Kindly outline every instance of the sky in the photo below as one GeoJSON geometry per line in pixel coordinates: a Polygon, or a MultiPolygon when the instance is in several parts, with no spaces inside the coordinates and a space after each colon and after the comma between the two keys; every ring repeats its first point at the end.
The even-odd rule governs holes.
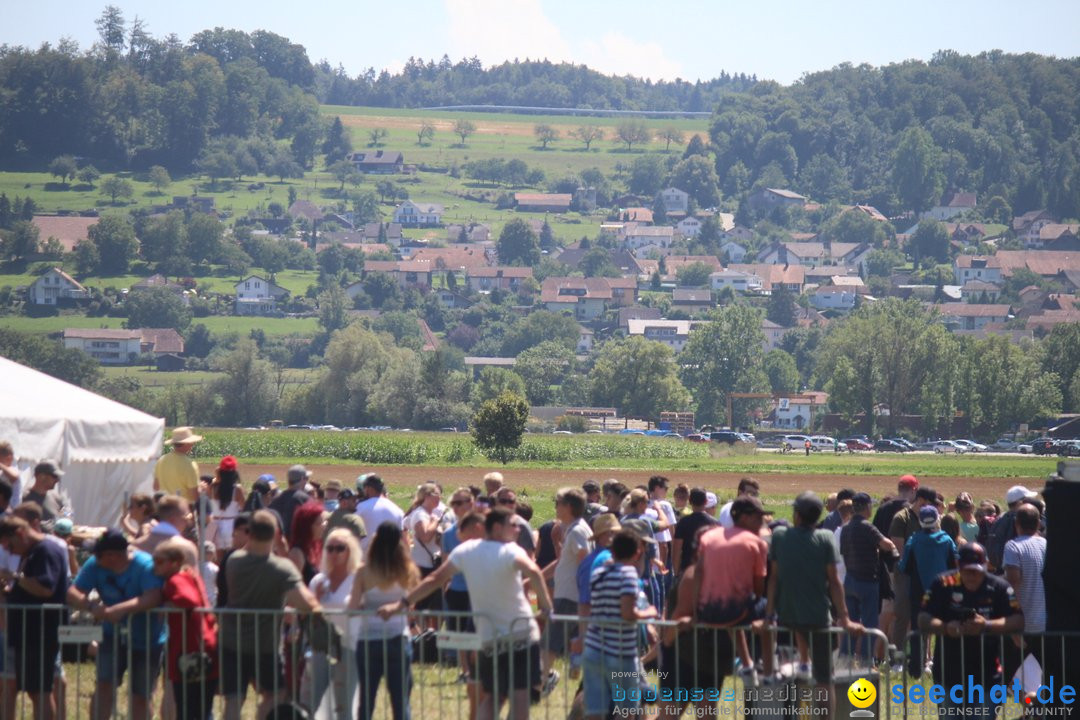
{"type": "MultiPolygon", "coordinates": [[[[808,74],[844,63],[882,65],[912,59],[927,60],[941,48],[969,54],[995,49],[1069,57],[1080,57],[1080,0],[892,0],[818,0],[814,2],[734,0],[409,0],[394,3],[369,0],[320,0],[309,4],[274,0],[183,0],[113,0],[129,22],[138,15],[157,38],[174,32],[185,42],[197,31],[218,26],[249,31],[266,29],[304,45],[312,62],[324,60],[354,76],[368,68],[399,70],[410,56],[427,59],[479,57],[485,66],[511,59],[540,58],[584,64],[605,73],[663,79],[707,80],[722,73],[742,73],[789,84],[808,74]]],[[[3,1],[0,44],[35,47],[67,36],[86,49],[97,39],[94,21],[107,3],[84,0],[3,1]]]]}

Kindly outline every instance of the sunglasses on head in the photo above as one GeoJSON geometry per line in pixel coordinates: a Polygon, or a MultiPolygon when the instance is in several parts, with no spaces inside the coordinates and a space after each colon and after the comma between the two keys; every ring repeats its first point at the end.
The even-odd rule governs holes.
{"type": "Polygon", "coordinates": [[[336,553],[345,552],[349,549],[343,545],[330,545],[326,547],[326,551],[330,553],[336,553]]]}
{"type": "Polygon", "coordinates": [[[508,505],[512,504],[516,504],[516,498],[501,498],[497,500],[497,504],[504,504],[508,505]]]}

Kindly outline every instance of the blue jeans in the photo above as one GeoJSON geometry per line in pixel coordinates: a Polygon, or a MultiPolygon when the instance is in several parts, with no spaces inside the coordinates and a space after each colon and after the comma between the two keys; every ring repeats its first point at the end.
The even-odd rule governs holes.
{"type": "Polygon", "coordinates": [[[356,651],[357,669],[360,686],[360,707],[358,715],[359,720],[371,720],[374,714],[374,707],[380,681],[385,676],[393,713],[393,720],[411,720],[409,700],[412,685],[411,662],[411,645],[407,636],[395,636],[385,639],[359,640],[356,651]]]}
{"type": "MultiPolygon", "coordinates": [[[[860,622],[865,628],[878,628],[880,607],[880,588],[879,581],[864,581],[856,579],[849,572],[844,579],[845,600],[851,621],[860,622]]],[[[867,637],[860,643],[863,647],[862,653],[865,657],[870,655],[870,649],[874,642],[873,638],[867,637]]],[[[845,637],[845,647],[850,644],[845,637]]]]}
{"type": "Polygon", "coordinates": [[[611,656],[591,648],[586,648],[583,655],[583,682],[585,714],[607,716],[614,710],[625,709],[628,713],[638,706],[641,696],[639,665],[636,652],[625,656],[611,656]]]}
{"type": "Polygon", "coordinates": [[[354,666],[356,658],[354,654],[344,653],[336,664],[331,664],[330,659],[325,653],[314,652],[308,665],[311,681],[308,694],[300,699],[309,705],[313,713],[318,709],[328,688],[333,688],[332,697],[333,717],[345,720],[352,717],[350,706],[356,690],[358,677],[354,666]]]}

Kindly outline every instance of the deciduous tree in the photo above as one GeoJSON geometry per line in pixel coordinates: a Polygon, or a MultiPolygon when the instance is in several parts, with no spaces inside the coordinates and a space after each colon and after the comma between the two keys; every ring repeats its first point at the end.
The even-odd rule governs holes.
{"type": "Polygon", "coordinates": [[[128,329],[149,328],[173,328],[183,333],[190,324],[192,317],[191,310],[184,304],[183,300],[170,289],[162,287],[155,287],[128,293],[123,305],[127,313],[127,325],[128,329]]]}
{"type": "Polygon", "coordinates": [[[648,340],[639,335],[623,339],[609,341],[603,344],[597,354],[594,366],[588,375],[592,401],[595,406],[619,408],[621,415],[657,419],[661,411],[680,411],[689,408],[690,396],[678,377],[678,365],[675,361],[673,351],[665,344],[648,340]]]}
{"type": "Polygon", "coordinates": [[[131,183],[126,179],[116,176],[112,176],[103,181],[100,186],[102,193],[109,196],[112,204],[115,205],[118,198],[131,198],[134,194],[134,189],[131,183]]]}
{"type": "Polygon", "coordinates": [[[683,145],[685,138],[683,131],[673,126],[667,126],[658,133],[658,138],[665,141],[665,152],[670,152],[670,146],[673,142],[678,145],[683,145]]]}
{"type": "Polygon", "coordinates": [[[635,119],[628,119],[619,123],[616,128],[616,137],[619,142],[626,144],[627,151],[631,150],[633,145],[648,143],[652,138],[652,134],[648,126],[643,120],[635,119]]]}
{"type": "Polygon", "coordinates": [[[62,155],[53,159],[49,165],[49,171],[51,175],[61,178],[61,182],[66,183],[68,177],[74,179],[78,171],[78,165],[73,155],[62,155]]]}
{"type": "Polygon", "coordinates": [[[500,233],[496,246],[500,264],[509,265],[532,266],[540,262],[540,255],[539,239],[527,222],[521,219],[513,219],[506,223],[500,233]]]}
{"type": "Polygon", "coordinates": [[[425,120],[426,121],[422,121],[417,131],[418,145],[422,146],[426,144],[430,144],[433,140],[436,129],[433,123],[425,120]]]}
{"type": "Polygon", "coordinates": [[[484,402],[472,418],[470,430],[474,443],[489,457],[505,464],[511,459],[513,451],[521,445],[529,414],[529,404],[522,396],[506,391],[495,398],[484,402]]]}
{"type": "Polygon", "coordinates": [[[560,136],[559,131],[549,124],[545,123],[534,125],[534,135],[541,144],[542,149],[546,150],[549,143],[558,140],[560,136]]]}
{"type": "Polygon", "coordinates": [[[88,237],[96,246],[100,255],[100,270],[105,274],[125,274],[130,264],[135,258],[139,250],[139,244],[132,225],[126,218],[114,215],[107,215],[88,229],[88,237]]]}
{"type": "Polygon", "coordinates": [[[471,121],[463,118],[455,121],[453,128],[453,132],[461,138],[461,145],[464,145],[468,137],[472,134],[476,132],[476,125],[471,121]]]}
{"type": "Polygon", "coordinates": [[[583,125],[571,131],[571,134],[577,139],[584,143],[586,152],[591,149],[591,143],[597,140],[601,140],[604,136],[604,130],[599,127],[591,125],[583,125]]]}

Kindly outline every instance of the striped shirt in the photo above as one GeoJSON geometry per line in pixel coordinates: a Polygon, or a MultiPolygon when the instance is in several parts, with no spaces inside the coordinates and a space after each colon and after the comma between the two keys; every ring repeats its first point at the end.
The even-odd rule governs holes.
{"type": "Polygon", "coordinates": [[[1007,542],[1004,549],[1004,567],[1019,567],[1021,574],[1021,580],[1017,595],[1021,609],[1024,615],[1024,632],[1044,633],[1047,617],[1045,591],[1042,576],[1046,551],[1046,538],[1036,535],[1017,537],[1007,542]]]}
{"type": "Polygon", "coordinates": [[[630,564],[607,564],[597,568],[593,573],[590,585],[591,617],[600,621],[604,624],[589,623],[585,639],[585,647],[612,657],[633,657],[637,655],[637,625],[622,620],[621,605],[623,596],[630,595],[636,599],[639,591],[639,579],[636,569],[630,564]]]}

